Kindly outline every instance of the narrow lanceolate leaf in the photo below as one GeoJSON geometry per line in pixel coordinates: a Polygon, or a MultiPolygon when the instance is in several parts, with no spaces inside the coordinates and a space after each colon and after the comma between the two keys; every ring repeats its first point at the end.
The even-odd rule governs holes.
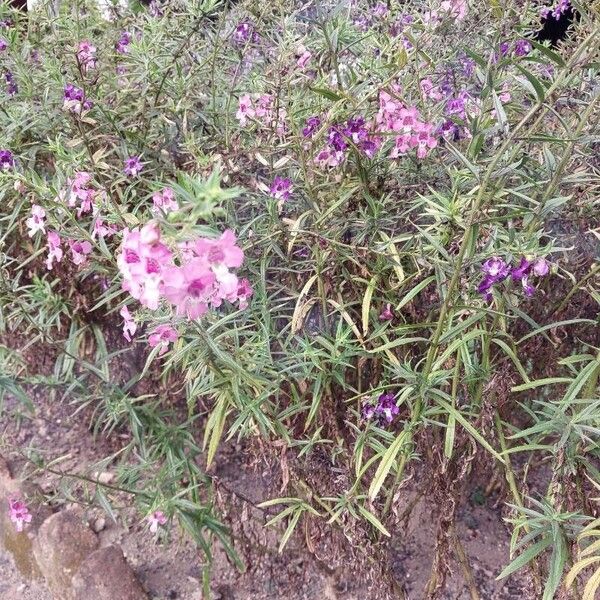
{"type": "Polygon", "coordinates": [[[219,445],[222,435],[228,412],[228,400],[226,394],[221,394],[207,422],[204,437],[204,449],[208,442],[207,464],[207,469],[211,465],[219,445]]]}
{"type": "Polygon", "coordinates": [[[521,554],[514,560],[498,575],[497,579],[501,579],[506,577],[525,566],[552,544],[552,536],[547,536],[531,546],[521,554]]]}
{"type": "Polygon", "coordinates": [[[403,430],[398,436],[383,455],[372,481],[369,490],[369,499],[374,500],[378,494],[383,484],[394,464],[397,456],[404,444],[408,442],[410,438],[410,434],[408,430],[403,430]]]}
{"type": "Polygon", "coordinates": [[[596,592],[600,586],[600,569],[597,569],[588,581],[585,587],[582,600],[595,600],[596,596],[596,592]]]}
{"type": "Polygon", "coordinates": [[[368,333],[369,323],[369,317],[371,302],[377,279],[376,277],[373,277],[369,283],[366,290],[363,298],[362,307],[362,326],[363,334],[365,337],[368,333]]]}
{"type": "Polygon", "coordinates": [[[550,559],[549,566],[550,566],[543,595],[543,600],[553,600],[556,592],[562,580],[562,576],[568,553],[564,537],[560,532],[554,542],[550,559]]]}
{"type": "Polygon", "coordinates": [[[390,537],[390,534],[380,521],[379,521],[375,515],[374,515],[363,506],[358,504],[358,510],[363,517],[367,520],[377,529],[386,536],[390,537]]]}

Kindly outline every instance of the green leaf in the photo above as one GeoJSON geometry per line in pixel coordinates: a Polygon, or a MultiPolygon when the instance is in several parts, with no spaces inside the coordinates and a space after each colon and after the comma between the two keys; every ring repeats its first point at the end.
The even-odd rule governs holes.
{"type": "Polygon", "coordinates": [[[525,566],[552,544],[552,540],[551,536],[547,536],[530,547],[522,553],[505,568],[496,579],[498,580],[506,577],[525,566]]]}
{"type": "Polygon", "coordinates": [[[387,537],[391,537],[390,534],[380,521],[379,521],[375,515],[374,515],[363,506],[359,504],[358,506],[358,510],[362,516],[366,519],[377,529],[383,534],[387,536],[387,537]]]}
{"type": "Polygon", "coordinates": [[[396,459],[396,457],[404,444],[410,441],[411,435],[409,430],[405,429],[396,438],[383,455],[371,483],[368,494],[371,501],[376,498],[396,459]]]}

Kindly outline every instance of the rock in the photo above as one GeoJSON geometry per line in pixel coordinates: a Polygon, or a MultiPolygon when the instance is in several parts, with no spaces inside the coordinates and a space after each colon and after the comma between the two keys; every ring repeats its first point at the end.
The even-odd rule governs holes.
{"type": "Polygon", "coordinates": [[[97,481],[102,484],[110,484],[114,479],[114,474],[109,472],[101,472],[96,474],[97,481]]]}
{"type": "Polygon", "coordinates": [[[148,600],[148,596],[141,586],[132,570],[126,561],[121,550],[113,545],[97,550],[87,557],[72,580],[73,594],[74,600],[148,600]]]}
{"type": "Polygon", "coordinates": [[[70,587],[73,575],[78,571],[81,564],[97,547],[99,542],[94,533],[83,523],[80,511],[73,509],[66,509],[47,518],[40,528],[36,539],[33,545],[33,552],[42,573],[56,597],[66,600],[72,598],[70,587]]]}
{"type": "Polygon", "coordinates": [[[96,519],[95,519],[91,526],[93,531],[96,533],[98,533],[104,530],[106,526],[106,520],[104,517],[100,517],[96,519]]]}

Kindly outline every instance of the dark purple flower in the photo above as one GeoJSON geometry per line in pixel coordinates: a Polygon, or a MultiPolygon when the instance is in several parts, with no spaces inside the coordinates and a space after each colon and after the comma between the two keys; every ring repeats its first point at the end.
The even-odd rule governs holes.
{"type": "Polygon", "coordinates": [[[283,178],[279,176],[276,176],[273,181],[270,187],[270,196],[276,199],[285,201],[288,200],[293,190],[293,185],[290,179],[283,178]]]}
{"type": "Polygon", "coordinates": [[[5,79],[7,88],[7,92],[9,96],[15,96],[18,92],[18,86],[14,79],[14,77],[11,71],[7,70],[5,73],[5,79]]]}
{"type": "Polygon", "coordinates": [[[510,45],[509,44],[507,41],[505,41],[500,44],[500,52],[501,56],[506,56],[508,53],[510,45]]]}
{"type": "Polygon", "coordinates": [[[15,162],[13,154],[10,150],[2,149],[4,150],[0,150],[0,170],[8,170],[14,168],[15,162]]]}
{"type": "Polygon", "coordinates": [[[141,161],[139,156],[131,156],[124,160],[124,168],[123,170],[125,174],[131,177],[137,176],[143,169],[143,165],[141,161]]]}
{"type": "Polygon", "coordinates": [[[304,137],[308,138],[312,138],[315,132],[321,124],[321,119],[317,116],[312,116],[308,118],[302,131],[304,137]]]}
{"type": "Polygon", "coordinates": [[[524,276],[528,275],[531,267],[531,262],[524,257],[522,257],[520,261],[519,265],[511,270],[511,276],[514,281],[520,281],[524,276]]]}
{"type": "Polygon", "coordinates": [[[344,151],[348,147],[343,134],[340,130],[339,126],[335,125],[330,128],[328,134],[328,141],[330,146],[336,151],[344,151]]]}
{"type": "Polygon", "coordinates": [[[5,51],[8,47],[9,46],[8,42],[5,38],[1,38],[0,36],[0,51],[5,51]]]}
{"type": "Polygon", "coordinates": [[[390,424],[399,413],[399,408],[396,404],[394,394],[390,392],[380,394],[375,404],[373,403],[373,399],[369,399],[363,404],[362,413],[363,419],[368,420],[373,419],[380,426],[390,424]]]}

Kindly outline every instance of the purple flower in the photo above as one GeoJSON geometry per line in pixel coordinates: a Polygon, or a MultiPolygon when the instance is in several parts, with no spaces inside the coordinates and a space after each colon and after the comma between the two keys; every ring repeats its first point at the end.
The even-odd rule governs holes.
{"type": "Polygon", "coordinates": [[[510,268],[502,258],[496,256],[485,261],[481,268],[482,272],[486,275],[480,283],[478,287],[478,292],[483,295],[488,302],[492,299],[492,295],[491,291],[493,286],[507,278],[510,272],[510,268]]]}
{"type": "Polygon", "coordinates": [[[8,42],[5,38],[1,38],[0,36],[0,51],[5,51],[8,47],[8,42]]]}
{"type": "Polygon", "coordinates": [[[7,92],[9,96],[15,96],[18,92],[18,86],[14,79],[14,74],[10,71],[8,69],[5,73],[5,79],[7,87],[7,92]]]}
{"type": "Polygon", "coordinates": [[[259,35],[254,26],[250,21],[243,21],[238,24],[235,29],[233,33],[233,40],[236,45],[243,45],[248,42],[257,42],[259,39],[259,35]]]}
{"type": "Polygon", "coordinates": [[[380,426],[390,424],[399,413],[399,407],[396,405],[394,393],[387,392],[380,395],[374,405],[372,397],[363,404],[362,413],[363,419],[368,420],[373,420],[380,426]]]}
{"type": "Polygon", "coordinates": [[[320,117],[316,116],[312,116],[308,118],[302,131],[303,136],[307,138],[312,138],[312,137],[320,125],[321,121],[320,117]]]}
{"type": "Polygon", "coordinates": [[[0,150],[0,170],[6,170],[14,168],[15,164],[14,156],[10,150],[0,150]]]}
{"type": "Polygon", "coordinates": [[[372,9],[372,14],[377,17],[382,17],[386,16],[389,11],[387,5],[383,2],[378,2],[372,9]]]}
{"type": "Polygon", "coordinates": [[[143,165],[141,161],[139,156],[131,156],[124,160],[124,166],[123,170],[125,174],[131,177],[137,176],[143,169],[143,165]]]}
{"type": "Polygon", "coordinates": [[[9,516],[11,521],[15,524],[15,528],[17,532],[22,532],[24,528],[24,525],[30,523],[32,519],[32,517],[27,506],[23,502],[16,498],[13,498],[8,500],[9,506],[9,516]]]}
{"type": "Polygon", "coordinates": [[[522,257],[520,261],[519,265],[511,270],[511,276],[514,281],[519,281],[530,272],[531,262],[524,257],[522,257]]]}
{"type": "Polygon", "coordinates": [[[273,181],[270,187],[270,196],[276,199],[285,201],[288,200],[293,190],[292,180],[276,176],[273,181]]]}
{"type": "Polygon", "coordinates": [[[526,56],[531,51],[532,47],[531,43],[525,39],[519,39],[515,44],[514,54],[519,57],[526,56]]]}
{"type": "Polygon", "coordinates": [[[160,4],[157,0],[152,0],[148,6],[148,10],[150,15],[155,18],[160,18],[164,15],[162,8],[160,4]]]}
{"type": "Polygon", "coordinates": [[[72,84],[67,84],[64,89],[63,102],[63,107],[71,112],[80,113],[85,110],[89,110],[94,104],[86,98],[82,89],[77,87],[72,84]]]}
{"type": "Polygon", "coordinates": [[[496,281],[502,281],[508,276],[509,272],[509,268],[505,261],[499,257],[496,256],[489,259],[482,265],[482,271],[488,276],[492,278],[496,281]]]}
{"type": "Polygon", "coordinates": [[[116,51],[121,54],[126,54],[129,50],[128,46],[130,45],[132,38],[131,34],[127,31],[123,31],[120,37],[115,46],[116,51]]]}

